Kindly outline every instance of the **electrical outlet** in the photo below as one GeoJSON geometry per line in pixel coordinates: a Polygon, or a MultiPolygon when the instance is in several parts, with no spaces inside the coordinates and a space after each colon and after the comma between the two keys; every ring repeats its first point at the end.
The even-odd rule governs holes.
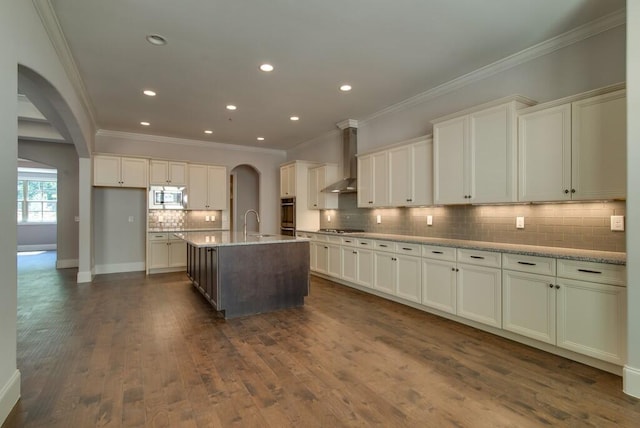
{"type": "Polygon", "coordinates": [[[624,231],[625,229],[624,220],[624,216],[620,215],[614,215],[610,217],[610,227],[611,231],[624,231]]]}
{"type": "Polygon", "coordinates": [[[331,217],[329,214],[327,217],[327,221],[330,222],[331,222],[331,217]]]}
{"type": "Polygon", "coordinates": [[[523,229],[525,228],[524,221],[524,216],[517,216],[516,219],[516,228],[519,229],[523,229]]]}
{"type": "Polygon", "coordinates": [[[382,219],[381,215],[377,215],[376,218],[376,222],[377,224],[381,224],[382,220],[382,219]]]}
{"type": "Polygon", "coordinates": [[[428,226],[432,226],[433,224],[433,216],[431,215],[427,215],[427,224],[428,226]]]}
{"type": "Polygon", "coordinates": [[[163,216],[159,216],[158,219],[158,220],[160,223],[164,222],[164,218],[163,216]]]}
{"type": "Polygon", "coordinates": [[[80,217],[79,216],[75,216],[74,219],[75,222],[79,222],[80,221],[80,217]]]}
{"type": "Polygon", "coordinates": [[[216,221],[216,216],[214,215],[212,216],[211,217],[211,221],[214,222],[216,221]]]}
{"type": "Polygon", "coordinates": [[[210,216],[206,215],[208,216],[205,216],[205,221],[208,222],[210,221],[210,216]]]}

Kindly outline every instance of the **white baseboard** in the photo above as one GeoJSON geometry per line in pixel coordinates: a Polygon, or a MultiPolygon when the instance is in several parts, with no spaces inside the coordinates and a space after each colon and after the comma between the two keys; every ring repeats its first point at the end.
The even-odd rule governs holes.
{"type": "Polygon", "coordinates": [[[76,268],[79,266],[78,259],[66,259],[62,260],[58,259],[56,262],[56,268],[59,269],[72,268],[76,268]]]}
{"type": "Polygon", "coordinates": [[[20,397],[20,382],[21,376],[19,370],[17,369],[8,381],[0,390],[0,426],[4,422],[20,397]]]}
{"type": "Polygon", "coordinates": [[[633,397],[640,398],[640,369],[632,367],[626,365],[623,370],[623,392],[633,397]]]}
{"type": "Polygon", "coordinates": [[[132,263],[125,263],[102,265],[95,265],[95,274],[105,274],[116,273],[129,272],[144,271],[146,270],[146,266],[144,262],[136,262],[132,263]]]}
{"type": "Polygon", "coordinates": [[[33,245],[18,245],[17,247],[17,251],[47,251],[54,250],[58,249],[56,244],[35,244],[33,245]]]}
{"type": "Polygon", "coordinates": [[[79,271],[77,274],[77,283],[87,283],[92,282],[94,276],[94,272],[92,271],[79,271]]]}

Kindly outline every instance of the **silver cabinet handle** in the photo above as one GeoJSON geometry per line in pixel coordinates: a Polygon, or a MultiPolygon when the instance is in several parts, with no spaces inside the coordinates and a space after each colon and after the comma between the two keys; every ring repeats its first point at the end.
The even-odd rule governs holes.
{"type": "Polygon", "coordinates": [[[579,272],[589,273],[598,274],[602,274],[602,272],[600,271],[591,270],[587,269],[578,269],[579,272]]]}

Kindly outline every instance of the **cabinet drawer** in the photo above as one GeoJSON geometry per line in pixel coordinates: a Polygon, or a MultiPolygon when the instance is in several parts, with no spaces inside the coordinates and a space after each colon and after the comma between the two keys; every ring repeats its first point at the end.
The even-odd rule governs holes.
{"type": "Polygon", "coordinates": [[[398,254],[405,254],[417,256],[421,256],[421,245],[419,244],[408,243],[396,242],[395,245],[395,249],[398,254]]]}
{"type": "Polygon", "coordinates": [[[374,241],[374,246],[376,250],[381,251],[391,252],[395,252],[395,243],[390,241],[374,241]]]}
{"type": "Polygon", "coordinates": [[[435,246],[427,245],[422,245],[422,257],[434,259],[456,262],[456,250],[455,248],[435,246]]]}
{"type": "Polygon", "coordinates": [[[523,272],[527,272],[552,276],[556,276],[556,259],[554,258],[536,256],[512,254],[502,254],[502,265],[503,269],[506,269],[523,272]]]}
{"type": "Polygon", "coordinates": [[[326,237],[326,241],[332,243],[341,244],[342,242],[342,237],[338,236],[335,236],[329,235],[327,236],[326,237]]]}
{"type": "Polygon", "coordinates": [[[559,259],[557,263],[557,276],[560,277],[613,285],[626,286],[626,267],[622,265],[615,265],[602,263],[568,260],[559,259]]]}
{"type": "Polygon", "coordinates": [[[164,241],[168,240],[169,236],[169,234],[167,233],[149,233],[148,236],[148,240],[151,241],[157,241],[164,240],[164,241]]]}
{"type": "Polygon", "coordinates": [[[340,242],[343,244],[341,245],[354,247],[358,245],[357,244],[358,239],[353,237],[341,237],[342,241],[340,242]]]}
{"type": "Polygon", "coordinates": [[[369,239],[359,239],[361,238],[357,239],[357,246],[361,248],[369,248],[373,249],[374,247],[374,241],[369,239]]]}
{"type": "Polygon", "coordinates": [[[487,251],[466,249],[457,249],[457,261],[460,263],[464,263],[482,266],[493,267],[501,267],[501,253],[487,251]]]}

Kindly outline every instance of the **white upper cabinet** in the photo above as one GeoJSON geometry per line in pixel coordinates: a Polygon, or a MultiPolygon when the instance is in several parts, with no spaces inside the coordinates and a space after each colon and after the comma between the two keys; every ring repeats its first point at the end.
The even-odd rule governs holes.
{"type": "Polygon", "coordinates": [[[338,209],[338,194],[322,192],[322,189],[338,181],[338,167],[334,164],[329,164],[318,167],[308,169],[308,194],[309,192],[308,205],[308,209],[338,209]]]}
{"type": "Polygon", "coordinates": [[[187,164],[183,162],[177,162],[157,160],[150,160],[150,185],[161,185],[184,186],[187,182],[187,164]]]}
{"type": "Polygon", "coordinates": [[[374,207],[389,206],[388,157],[388,153],[384,151],[363,156],[358,158],[358,207],[374,207]]]}
{"type": "Polygon", "coordinates": [[[115,156],[97,155],[94,158],[94,186],[122,187],[147,188],[148,184],[148,160],[140,158],[131,158],[115,156]]]}
{"type": "Polygon", "coordinates": [[[503,100],[477,107],[476,111],[453,115],[434,121],[434,198],[436,204],[487,203],[514,202],[517,198],[517,141],[516,110],[526,105],[531,105],[532,101],[519,97],[510,97],[509,100],[503,100]]]}
{"type": "Polygon", "coordinates": [[[283,198],[290,198],[296,196],[296,166],[294,162],[293,164],[285,165],[280,167],[280,196],[283,198]]]}
{"type": "Polygon", "coordinates": [[[432,157],[433,149],[432,140],[430,139],[392,149],[388,151],[389,163],[389,200],[391,206],[406,206],[429,205],[433,202],[432,169],[432,157]]]}
{"type": "Polygon", "coordinates": [[[188,208],[192,210],[223,210],[227,209],[227,178],[226,167],[206,165],[188,164],[188,208]]]}
{"type": "Polygon", "coordinates": [[[626,198],[626,99],[624,90],[620,90],[571,102],[572,97],[564,99],[564,103],[554,102],[524,110],[519,118],[519,201],[543,201],[621,199],[626,198]]]}
{"type": "Polygon", "coordinates": [[[357,199],[357,203],[358,207],[373,207],[373,158],[370,154],[365,156],[358,157],[357,161],[358,165],[357,174],[357,184],[358,188],[357,199]]]}

